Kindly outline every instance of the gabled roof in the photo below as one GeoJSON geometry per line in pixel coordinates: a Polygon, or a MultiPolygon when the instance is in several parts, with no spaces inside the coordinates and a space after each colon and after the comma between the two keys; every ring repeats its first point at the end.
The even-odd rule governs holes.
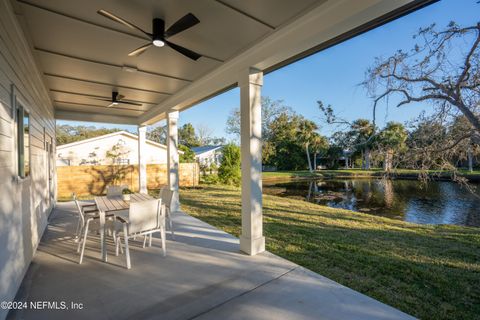
{"type": "MultiPolygon", "coordinates": [[[[62,145],[56,147],[58,148],[55,149],[59,150],[70,147],[78,146],[79,145],[96,141],[115,136],[125,136],[133,139],[138,140],[138,136],[129,132],[125,131],[119,131],[117,132],[116,132],[91,138],[62,145]]],[[[167,149],[168,148],[164,145],[147,139],[146,142],[152,145],[165,149],[167,149]]]]}
{"type": "Polygon", "coordinates": [[[194,155],[200,155],[200,154],[215,150],[220,149],[224,146],[223,145],[219,145],[217,146],[206,146],[194,147],[190,149],[196,154],[194,155]]]}

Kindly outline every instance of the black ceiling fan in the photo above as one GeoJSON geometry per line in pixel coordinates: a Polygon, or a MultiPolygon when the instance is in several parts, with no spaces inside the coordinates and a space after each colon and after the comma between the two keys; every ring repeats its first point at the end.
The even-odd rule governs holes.
{"type": "Polygon", "coordinates": [[[110,105],[106,106],[108,107],[117,106],[115,105],[121,104],[125,104],[139,106],[143,105],[138,103],[127,101],[123,101],[124,96],[119,94],[118,92],[112,92],[112,98],[110,99],[100,98],[96,98],[96,100],[105,101],[110,102],[110,105]]]}
{"type": "Polygon", "coordinates": [[[132,56],[137,56],[141,54],[153,45],[153,46],[160,47],[167,45],[178,52],[193,60],[198,60],[201,56],[200,54],[178,45],[174,44],[167,40],[170,37],[192,27],[200,22],[191,12],[187,14],[176,22],[165,31],[165,21],[159,18],[154,18],[152,22],[152,32],[150,33],[145,31],[139,27],[105,10],[99,10],[97,13],[116,22],[120,23],[130,28],[140,31],[151,38],[151,42],[134,50],[127,55],[132,56]]]}

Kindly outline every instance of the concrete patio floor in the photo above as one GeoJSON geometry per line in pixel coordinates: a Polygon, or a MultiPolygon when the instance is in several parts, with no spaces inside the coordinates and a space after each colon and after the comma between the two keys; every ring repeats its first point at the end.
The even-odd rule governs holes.
{"type": "Polygon", "coordinates": [[[252,257],[240,253],[238,239],[186,214],[175,215],[176,236],[174,241],[167,235],[167,257],[162,257],[159,238],[154,239],[152,247],[143,249],[141,238],[131,246],[132,270],[126,270],[124,256],[115,257],[113,244],[109,243],[109,259],[107,264],[100,260],[99,239],[93,235],[88,242],[83,264],[79,266],[76,245],[71,237],[76,221],[73,203],[60,203],[51,215],[49,225],[17,295],[17,301],[34,301],[65,302],[68,308],[72,302],[84,304],[82,310],[34,310],[30,309],[10,312],[8,319],[218,319],[404,319],[414,319],[408,315],[268,252],[252,257]]]}

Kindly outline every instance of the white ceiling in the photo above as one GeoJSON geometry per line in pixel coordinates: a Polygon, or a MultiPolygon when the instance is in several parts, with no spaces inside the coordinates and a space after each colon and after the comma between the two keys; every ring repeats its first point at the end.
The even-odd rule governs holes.
{"type": "Polygon", "coordinates": [[[40,65],[56,110],[132,117],[137,118],[145,112],[245,50],[296,16],[323,1],[315,0],[136,0],[11,0],[40,65]],[[200,24],[168,39],[174,43],[204,55],[199,60],[193,61],[167,47],[159,48],[153,47],[138,57],[128,57],[127,53],[148,42],[143,34],[96,14],[99,9],[108,10],[150,32],[152,18],[158,17],[165,20],[166,28],[191,11],[200,20],[200,24]],[[142,106],[119,105],[115,108],[107,108],[108,102],[97,101],[97,97],[110,97],[112,91],[118,91],[127,100],[140,101],[142,106]],[[133,73],[122,70],[123,65],[138,67],[138,72],[133,73]]]}

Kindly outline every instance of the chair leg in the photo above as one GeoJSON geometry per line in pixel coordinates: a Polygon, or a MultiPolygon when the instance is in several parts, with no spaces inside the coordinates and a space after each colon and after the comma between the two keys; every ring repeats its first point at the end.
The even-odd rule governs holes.
{"type": "Polygon", "coordinates": [[[75,233],[75,242],[79,242],[80,237],[81,235],[80,230],[81,232],[80,227],[81,222],[80,217],[77,222],[77,225],[75,233]]]}
{"type": "Polygon", "coordinates": [[[86,242],[88,233],[89,221],[87,221],[84,231],[84,235],[82,243],[82,248],[81,250],[79,264],[81,264],[83,260],[83,258],[85,247],[86,242]]]}
{"type": "Polygon", "coordinates": [[[119,247],[121,247],[121,244],[120,237],[119,237],[115,239],[115,255],[118,256],[119,254],[119,247]]]}
{"type": "Polygon", "coordinates": [[[143,247],[144,249],[146,245],[147,235],[144,235],[143,247]]]}
{"type": "Polygon", "coordinates": [[[162,227],[160,231],[161,235],[161,239],[162,245],[163,256],[166,256],[166,242],[165,240],[166,236],[165,227],[162,227]]]}
{"type": "Polygon", "coordinates": [[[127,226],[128,225],[124,224],[124,235],[125,247],[126,259],[127,269],[131,269],[130,257],[128,241],[128,231],[127,226]]]}
{"type": "Polygon", "coordinates": [[[149,247],[153,246],[152,245],[152,239],[153,235],[154,234],[150,233],[149,238],[149,247]]]}
{"type": "Polygon", "coordinates": [[[171,213],[169,213],[168,218],[169,228],[171,232],[172,238],[174,241],[175,237],[173,223],[171,216],[171,213]]]}

